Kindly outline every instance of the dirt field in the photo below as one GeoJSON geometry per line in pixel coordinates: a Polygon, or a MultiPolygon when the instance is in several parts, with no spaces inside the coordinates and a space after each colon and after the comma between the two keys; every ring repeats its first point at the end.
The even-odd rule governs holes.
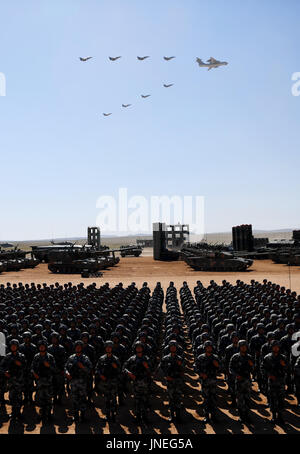
{"type": "Polygon", "coordinates": [[[219,284],[225,279],[234,284],[238,278],[248,283],[253,279],[261,282],[265,278],[290,289],[290,277],[291,279],[291,289],[300,294],[300,267],[289,267],[285,265],[275,264],[270,260],[256,260],[247,272],[204,272],[196,271],[191,268],[183,261],[171,262],[166,262],[154,261],[152,257],[151,249],[145,249],[142,256],[138,257],[129,257],[121,258],[118,265],[109,269],[103,271],[103,277],[97,278],[83,279],[80,275],[72,274],[65,275],[53,274],[49,272],[46,264],[41,264],[36,268],[32,270],[30,269],[0,274],[0,284],[8,282],[15,283],[21,282],[26,283],[45,283],[49,284],[57,282],[62,283],[71,282],[75,284],[83,282],[87,285],[92,282],[97,282],[99,286],[108,281],[112,286],[122,281],[126,285],[134,281],[139,287],[145,280],[152,290],[159,280],[165,290],[170,281],[173,280],[176,286],[181,286],[185,279],[189,285],[194,285],[198,279],[206,286],[208,285],[210,280],[213,279],[219,284]]]}
{"type": "MultiPolygon", "coordinates": [[[[125,406],[120,408],[117,423],[109,423],[105,421],[101,408],[103,408],[103,398],[95,396],[95,406],[88,409],[89,422],[75,425],[68,416],[70,408],[67,399],[64,406],[55,406],[53,423],[44,427],[38,422],[37,415],[32,406],[24,409],[25,424],[11,424],[5,413],[0,411],[0,433],[44,433],[118,434],[122,433],[129,434],[145,433],[160,434],[188,434],[263,433],[300,433],[300,411],[296,407],[296,400],[291,396],[287,396],[287,408],[285,415],[287,423],[284,427],[274,426],[270,423],[271,416],[265,397],[257,392],[257,385],[253,384],[253,407],[252,412],[253,426],[239,424],[237,411],[229,407],[225,390],[227,386],[221,377],[218,382],[218,415],[220,422],[216,424],[203,424],[204,413],[201,404],[202,400],[199,391],[200,387],[192,367],[192,355],[188,349],[186,373],[186,384],[184,404],[185,410],[183,416],[184,422],[180,424],[167,422],[168,412],[165,388],[160,381],[156,381],[154,387],[154,395],[151,400],[152,408],[149,415],[150,423],[145,426],[137,426],[133,421],[131,411],[133,404],[132,398],[128,398],[125,406]]],[[[126,285],[134,281],[139,287],[146,280],[152,290],[159,280],[165,290],[172,279],[178,290],[185,279],[191,287],[199,280],[206,286],[212,278],[219,284],[224,279],[234,283],[237,278],[249,283],[252,278],[261,282],[265,278],[300,293],[300,268],[291,266],[291,287],[288,266],[275,264],[268,260],[264,261],[255,261],[250,270],[243,273],[218,273],[198,272],[194,271],[183,262],[155,262],[150,255],[150,250],[144,250],[143,256],[136,258],[123,258],[117,266],[105,271],[102,278],[84,279],[77,275],[54,275],[49,272],[46,265],[42,264],[33,270],[25,270],[15,273],[4,273],[0,275],[0,283],[10,282],[15,283],[21,282],[26,283],[62,283],[71,282],[75,284],[81,282],[85,283],[96,282],[99,286],[108,281],[112,286],[122,281],[126,285]]],[[[7,404],[7,413],[11,409],[7,404]]]]}

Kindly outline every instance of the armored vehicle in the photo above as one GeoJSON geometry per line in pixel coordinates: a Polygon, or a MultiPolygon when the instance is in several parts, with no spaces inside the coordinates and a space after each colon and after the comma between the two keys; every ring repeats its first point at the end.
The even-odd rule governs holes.
{"type": "Polygon", "coordinates": [[[196,270],[205,271],[245,271],[252,265],[253,261],[249,259],[245,259],[237,257],[234,257],[231,253],[225,252],[207,252],[197,256],[188,256],[184,259],[188,265],[196,270]]]}
{"type": "Polygon", "coordinates": [[[203,271],[245,271],[253,264],[253,260],[234,256],[231,252],[222,250],[222,246],[210,246],[205,243],[184,246],[181,251],[181,258],[190,266],[196,270],[203,271]]]}
{"type": "Polygon", "coordinates": [[[24,260],[20,259],[11,259],[6,261],[6,270],[7,272],[12,271],[20,271],[23,267],[24,269],[24,260]]]}
{"type": "Polygon", "coordinates": [[[129,256],[133,256],[137,257],[141,255],[143,249],[141,246],[133,245],[129,245],[125,246],[122,246],[120,247],[120,251],[121,257],[129,256]]]}
{"type": "Polygon", "coordinates": [[[23,261],[23,268],[30,268],[32,269],[36,267],[40,262],[39,260],[33,257],[28,258],[26,257],[23,261]]]}
{"type": "Polygon", "coordinates": [[[276,263],[285,264],[293,266],[299,266],[300,264],[300,249],[292,248],[288,248],[290,249],[286,249],[280,250],[280,249],[272,254],[271,259],[276,263]]]}
{"type": "Polygon", "coordinates": [[[101,269],[103,269],[102,265],[101,260],[93,259],[71,260],[67,260],[65,256],[63,260],[51,261],[48,265],[48,269],[53,273],[60,273],[67,274],[69,273],[74,274],[78,274],[78,273],[82,274],[83,272],[88,274],[97,272],[101,269]]]}
{"type": "Polygon", "coordinates": [[[0,262],[0,273],[4,272],[5,270],[6,272],[6,262],[0,262]]]}
{"type": "Polygon", "coordinates": [[[117,264],[120,260],[112,251],[112,255],[108,254],[104,256],[96,255],[90,255],[84,250],[74,250],[70,250],[52,251],[49,256],[48,270],[54,273],[73,273],[75,274],[84,272],[87,273],[96,273],[101,270],[117,264]]]}

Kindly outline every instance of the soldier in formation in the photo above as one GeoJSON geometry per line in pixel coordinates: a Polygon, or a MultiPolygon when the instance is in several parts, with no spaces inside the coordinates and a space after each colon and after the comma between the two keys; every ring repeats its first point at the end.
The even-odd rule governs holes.
{"type": "Polygon", "coordinates": [[[259,390],[267,397],[274,423],[284,424],[285,397],[287,393],[295,395],[299,402],[299,352],[293,349],[297,342],[294,334],[300,331],[300,298],[296,293],[265,280],[261,283],[253,280],[249,285],[239,280],[234,285],[224,280],[220,286],[212,280],[206,288],[199,280],[192,291],[185,281],[178,293],[172,281],[166,290],[166,311],[163,315],[164,291],[158,282],[152,294],[146,282],[139,290],[134,282],[125,287],[120,283],[111,288],[107,282],[98,289],[95,283],[86,287],[82,284],[0,284],[0,331],[6,338],[6,355],[0,359],[0,403],[5,406],[5,394],[7,390],[12,410],[12,419],[21,422],[23,404],[40,405],[42,419],[46,424],[51,420],[53,405],[64,405],[65,392],[72,402],[75,422],[86,419],[88,404],[93,405],[93,390],[104,396],[102,403],[107,419],[114,420],[119,406],[132,394],[135,400],[137,422],[147,422],[152,396],[156,391],[153,378],[160,369],[167,387],[169,411],[172,422],[180,422],[185,402],[185,378],[186,354],[190,344],[201,386],[206,422],[215,422],[219,398],[218,376],[223,373],[228,385],[227,395],[232,407],[236,405],[242,422],[248,423],[251,404],[250,391],[259,390]]]}

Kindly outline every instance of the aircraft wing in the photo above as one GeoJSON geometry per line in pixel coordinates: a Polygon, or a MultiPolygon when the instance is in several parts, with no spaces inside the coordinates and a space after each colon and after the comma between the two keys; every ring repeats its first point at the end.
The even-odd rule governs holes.
{"type": "Polygon", "coordinates": [[[211,57],[208,61],[210,64],[216,64],[221,62],[211,57]]]}
{"type": "Polygon", "coordinates": [[[199,65],[200,66],[201,65],[205,65],[205,63],[199,58],[197,58],[196,61],[199,65]]]}

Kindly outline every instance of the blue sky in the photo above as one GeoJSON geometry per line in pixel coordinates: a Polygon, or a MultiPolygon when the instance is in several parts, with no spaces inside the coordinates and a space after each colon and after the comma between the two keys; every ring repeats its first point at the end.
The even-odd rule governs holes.
{"type": "Polygon", "coordinates": [[[0,240],[16,240],[85,235],[87,225],[94,225],[99,211],[95,203],[102,194],[116,196],[120,187],[128,188],[128,196],[177,195],[205,196],[205,226],[207,232],[225,231],[240,223],[252,223],[255,229],[300,227],[299,193],[300,97],[291,96],[292,74],[300,71],[299,47],[300,39],[300,4],[298,0],[163,0],[11,0],[0,2],[0,70],[6,77],[6,97],[0,97],[1,205],[0,240]],[[228,66],[208,71],[195,63],[196,56],[206,60],[211,56],[229,62],[228,66]],[[136,55],[150,55],[151,59],[138,63],[136,55]],[[94,56],[87,63],[80,63],[78,56],[94,56]],[[107,58],[121,54],[123,58],[112,64],[107,58]],[[167,63],[162,55],[175,55],[176,59],[167,63]],[[146,101],[140,98],[141,93],[152,93],[146,101]],[[133,103],[132,107],[122,110],[121,103],[133,103]],[[174,83],[173,87],[165,90],[162,83],[174,83]],[[105,119],[101,112],[114,112],[105,119]]]}

